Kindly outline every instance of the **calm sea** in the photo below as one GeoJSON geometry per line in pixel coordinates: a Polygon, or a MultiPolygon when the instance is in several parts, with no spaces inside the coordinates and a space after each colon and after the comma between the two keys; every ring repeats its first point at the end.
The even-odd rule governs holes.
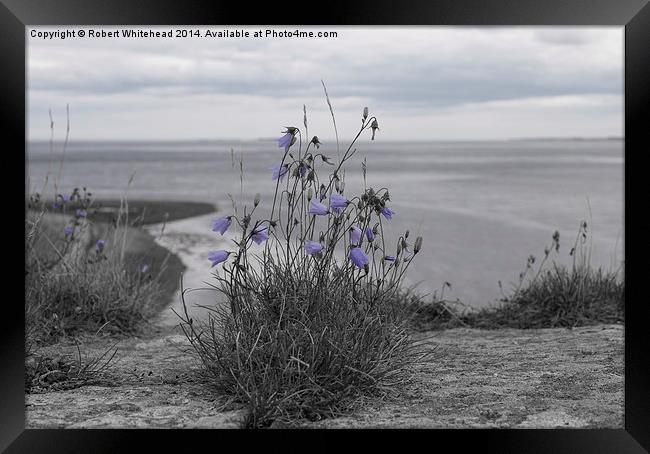
{"type": "MultiPolygon", "coordinates": [[[[586,219],[593,235],[592,264],[616,269],[623,259],[624,146],[622,140],[550,140],[467,142],[424,142],[390,143],[378,141],[360,143],[346,173],[346,195],[354,194],[361,183],[361,161],[367,157],[367,180],[369,186],[390,188],[391,208],[398,214],[388,223],[389,234],[395,237],[410,228],[411,239],[420,234],[424,239],[424,248],[410,268],[409,282],[424,291],[438,291],[445,281],[453,285],[444,295],[477,306],[489,304],[500,296],[499,280],[507,290],[523,269],[530,253],[540,258],[555,229],[561,234],[559,262],[566,262],[581,219],[586,219]]],[[[251,204],[255,193],[262,193],[262,206],[270,205],[274,187],[269,167],[279,162],[283,153],[272,140],[255,141],[175,142],[71,142],[66,151],[58,186],[67,192],[74,186],[86,186],[98,199],[127,195],[133,199],[210,201],[226,214],[232,209],[227,194],[251,204]],[[240,186],[239,157],[243,158],[244,182],[240,186]]],[[[57,176],[61,159],[61,143],[56,143],[52,154],[48,142],[34,142],[29,145],[27,159],[30,190],[40,191],[49,168],[51,181],[57,176]]],[[[324,146],[320,150],[336,161],[336,146],[324,146]]]]}

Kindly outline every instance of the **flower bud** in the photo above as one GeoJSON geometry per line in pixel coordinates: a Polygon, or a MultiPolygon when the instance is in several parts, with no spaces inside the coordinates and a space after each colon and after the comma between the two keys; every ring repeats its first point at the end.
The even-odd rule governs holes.
{"type": "Polygon", "coordinates": [[[368,116],[369,110],[368,112],[368,107],[364,107],[363,112],[363,119],[365,120],[368,116]]]}
{"type": "Polygon", "coordinates": [[[377,120],[375,118],[371,124],[372,134],[371,140],[374,140],[375,136],[375,132],[379,129],[377,120]]]}
{"type": "Polygon", "coordinates": [[[260,202],[261,196],[259,193],[256,193],[254,200],[254,206],[256,207],[258,206],[260,202]]]}
{"type": "Polygon", "coordinates": [[[317,136],[313,136],[311,143],[318,149],[321,144],[317,136]]]}
{"type": "Polygon", "coordinates": [[[310,201],[311,201],[311,200],[313,196],[313,191],[311,187],[308,189],[307,196],[307,200],[310,201]]]}

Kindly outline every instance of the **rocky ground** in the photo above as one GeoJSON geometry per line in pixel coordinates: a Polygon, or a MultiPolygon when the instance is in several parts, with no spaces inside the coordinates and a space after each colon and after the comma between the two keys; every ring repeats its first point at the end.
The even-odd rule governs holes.
{"type": "MultiPolygon", "coordinates": [[[[370,401],[349,416],[298,425],[315,428],[496,428],[624,428],[624,366],[623,327],[617,324],[571,329],[516,330],[508,329],[491,331],[468,329],[456,329],[418,335],[434,353],[432,362],[418,366],[412,383],[385,401],[370,401]]],[[[26,395],[26,428],[237,428],[246,412],[237,406],[225,407],[223,397],[217,395],[198,377],[199,365],[192,355],[185,337],[172,327],[156,327],[146,337],[124,339],[118,342],[116,360],[107,371],[85,385],[74,389],[57,389],[54,385],[26,395]]],[[[80,346],[85,358],[104,353],[114,342],[105,337],[80,346]]],[[[51,355],[77,355],[77,346],[60,344],[52,348],[51,355]]]]}

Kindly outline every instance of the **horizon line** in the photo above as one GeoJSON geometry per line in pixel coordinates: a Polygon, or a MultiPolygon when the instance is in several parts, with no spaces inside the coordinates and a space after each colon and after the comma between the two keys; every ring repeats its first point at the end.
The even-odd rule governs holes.
{"type": "MultiPolygon", "coordinates": [[[[567,140],[571,141],[608,140],[624,140],[626,136],[557,136],[539,137],[532,136],[528,137],[492,138],[478,138],[464,139],[460,138],[438,139],[431,138],[415,139],[397,139],[378,140],[385,143],[397,142],[401,143],[418,142],[490,142],[513,141],[538,141],[547,140],[556,141],[567,140]]],[[[127,139],[101,138],[69,140],[69,143],[75,142],[105,142],[103,143],[136,142],[163,143],[188,142],[202,143],[203,142],[248,142],[277,141],[278,137],[259,137],[257,138],[244,139],[238,138],[177,138],[159,139],[149,138],[127,139]]],[[[51,138],[28,138],[25,142],[50,142],[51,138]]],[[[56,140],[53,142],[60,142],[63,140],[56,140]]],[[[325,139],[328,143],[331,140],[325,139]]],[[[331,142],[335,142],[334,138],[331,142]]]]}

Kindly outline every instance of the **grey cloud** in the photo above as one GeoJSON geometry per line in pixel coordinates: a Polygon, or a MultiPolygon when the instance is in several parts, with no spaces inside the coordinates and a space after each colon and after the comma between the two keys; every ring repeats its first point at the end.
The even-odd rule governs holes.
{"type": "Polygon", "coordinates": [[[150,111],[190,100],[207,109],[203,98],[227,97],[268,98],[269,104],[313,99],[322,95],[320,80],[324,79],[332,96],[340,106],[347,100],[362,100],[401,115],[424,115],[469,104],[542,97],[622,94],[622,32],[608,29],[556,28],[434,28],[345,30],[337,41],[218,40],[161,42],[154,40],[28,41],[28,87],[30,99],[66,102],[84,98],[83,112],[119,110],[114,100],[134,98],[150,111]]]}

